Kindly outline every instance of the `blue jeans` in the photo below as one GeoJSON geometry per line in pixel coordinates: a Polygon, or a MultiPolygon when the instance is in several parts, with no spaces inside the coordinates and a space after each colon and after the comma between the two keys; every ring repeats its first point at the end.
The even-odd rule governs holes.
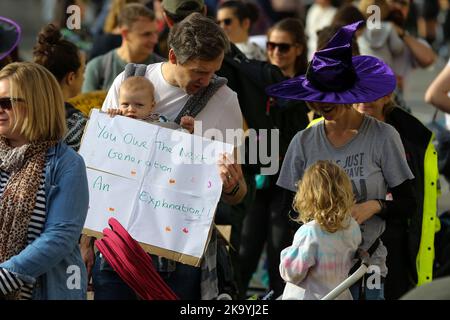
{"type": "Polygon", "coordinates": [[[94,300],[137,300],[138,298],[134,290],[129,287],[105,260],[99,256],[99,253],[97,253],[94,267],[92,271],[93,286],[94,292],[94,300]]]}
{"type": "MultiPolygon", "coordinates": [[[[371,289],[367,288],[367,282],[365,285],[365,300],[385,300],[384,295],[384,281],[381,281],[380,286],[380,288],[373,288],[371,289]]],[[[359,281],[349,288],[352,296],[354,300],[359,300],[359,296],[361,285],[359,281]]]]}
{"type": "MultiPolygon", "coordinates": [[[[133,289],[128,286],[104,259],[97,254],[95,264],[92,272],[94,293],[94,300],[137,300],[138,298],[133,289]]],[[[164,272],[162,271],[158,272],[161,277],[180,299],[185,300],[189,299],[198,301],[201,297],[200,292],[200,284],[201,278],[200,269],[192,266],[176,263],[176,267],[174,271],[164,272]]],[[[157,259],[153,258],[154,262],[157,259]]]]}

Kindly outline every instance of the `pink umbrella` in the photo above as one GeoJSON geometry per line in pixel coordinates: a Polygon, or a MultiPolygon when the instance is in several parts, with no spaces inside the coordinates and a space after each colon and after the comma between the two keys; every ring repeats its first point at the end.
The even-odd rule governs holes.
{"type": "Polygon", "coordinates": [[[121,225],[116,219],[112,218],[108,220],[111,229],[103,229],[104,238],[96,240],[95,244],[106,260],[126,283],[134,290],[141,299],[146,300],[179,300],[175,294],[160,276],[153,266],[152,259],[121,225]]]}

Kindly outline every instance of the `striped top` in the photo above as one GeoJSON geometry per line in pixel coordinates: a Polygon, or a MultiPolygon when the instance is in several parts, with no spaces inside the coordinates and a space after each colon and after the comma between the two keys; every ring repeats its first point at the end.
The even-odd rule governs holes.
{"type": "Polygon", "coordinates": [[[79,150],[83,133],[88,119],[85,115],[66,102],[66,123],[68,129],[66,135],[63,140],[67,145],[77,151],[79,150]]]}
{"type": "MultiPolygon", "coordinates": [[[[44,228],[46,217],[46,208],[45,185],[45,167],[43,172],[42,172],[40,185],[37,194],[35,206],[28,226],[27,243],[30,244],[40,236],[44,228]]],[[[26,284],[14,274],[0,267],[0,292],[5,295],[11,293],[20,289],[19,299],[24,300],[28,300],[32,298],[33,286],[32,284],[26,284]]],[[[0,197],[2,196],[5,187],[9,179],[9,174],[0,170],[0,197]]]]}

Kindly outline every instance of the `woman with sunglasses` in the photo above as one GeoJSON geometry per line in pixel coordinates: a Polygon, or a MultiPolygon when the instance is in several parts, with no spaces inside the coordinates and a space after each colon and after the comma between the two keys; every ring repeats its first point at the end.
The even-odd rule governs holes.
{"type": "Polygon", "coordinates": [[[64,40],[59,30],[53,24],[49,24],[41,30],[38,36],[38,40],[33,49],[33,56],[34,62],[44,66],[55,76],[58,81],[62,91],[65,104],[66,118],[68,130],[64,142],[78,152],[81,141],[82,134],[88,118],[80,111],[66,101],[80,94],[82,85],[84,80],[85,62],[85,54],[81,51],[70,41],[64,40]]]}
{"type": "MultiPolygon", "coordinates": [[[[251,209],[245,217],[239,254],[241,265],[241,272],[243,287],[243,291],[247,289],[248,284],[256,268],[265,244],[267,253],[269,281],[270,289],[274,291],[275,296],[281,295],[284,285],[284,281],[279,274],[280,251],[292,243],[293,232],[288,220],[281,210],[283,190],[275,185],[278,175],[268,176],[257,175],[256,179],[257,187],[255,200],[251,209]]],[[[268,32],[268,56],[271,63],[278,66],[287,79],[305,73],[307,65],[306,54],[306,39],[303,26],[300,20],[292,18],[287,18],[274,25],[268,32]]],[[[306,127],[309,122],[307,114],[309,110],[303,101],[290,101],[272,98],[266,110],[280,134],[279,145],[280,163],[291,140],[296,133],[306,127]]]]}
{"type": "Polygon", "coordinates": [[[87,281],[86,270],[79,250],[78,241],[88,210],[88,189],[85,164],[80,156],[61,141],[66,131],[64,112],[64,103],[60,87],[52,74],[46,68],[34,63],[11,63],[0,71],[0,299],[85,299],[87,281]]]}
{"type": "Polygon", "coordinates": [[[249,41],[250,30],[253,23],[257,21],[258,17],[258,7],[253,3],[234,0],[222,2],[217,11],[217,22],[226,33],[230,41],[236,45],[247,58],[265,61],[266,57],[263,49],[256,44],[249,41]]]}

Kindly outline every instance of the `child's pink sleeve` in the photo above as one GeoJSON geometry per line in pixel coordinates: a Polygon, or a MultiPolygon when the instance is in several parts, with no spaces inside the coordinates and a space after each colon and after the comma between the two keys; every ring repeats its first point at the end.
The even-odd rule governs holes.
{"type": "Polygon", "coordinates": [[[310,267],[316,264],[317,248],[317,239],[313,233],[313,230],[310,226],[304,225],[298,229],[295,235],[293,243],[290,247],[285,248],[281,253],[280,258],[280,275],[285,281],[297,284],[301,282],[306,276],[310,267]]]}

